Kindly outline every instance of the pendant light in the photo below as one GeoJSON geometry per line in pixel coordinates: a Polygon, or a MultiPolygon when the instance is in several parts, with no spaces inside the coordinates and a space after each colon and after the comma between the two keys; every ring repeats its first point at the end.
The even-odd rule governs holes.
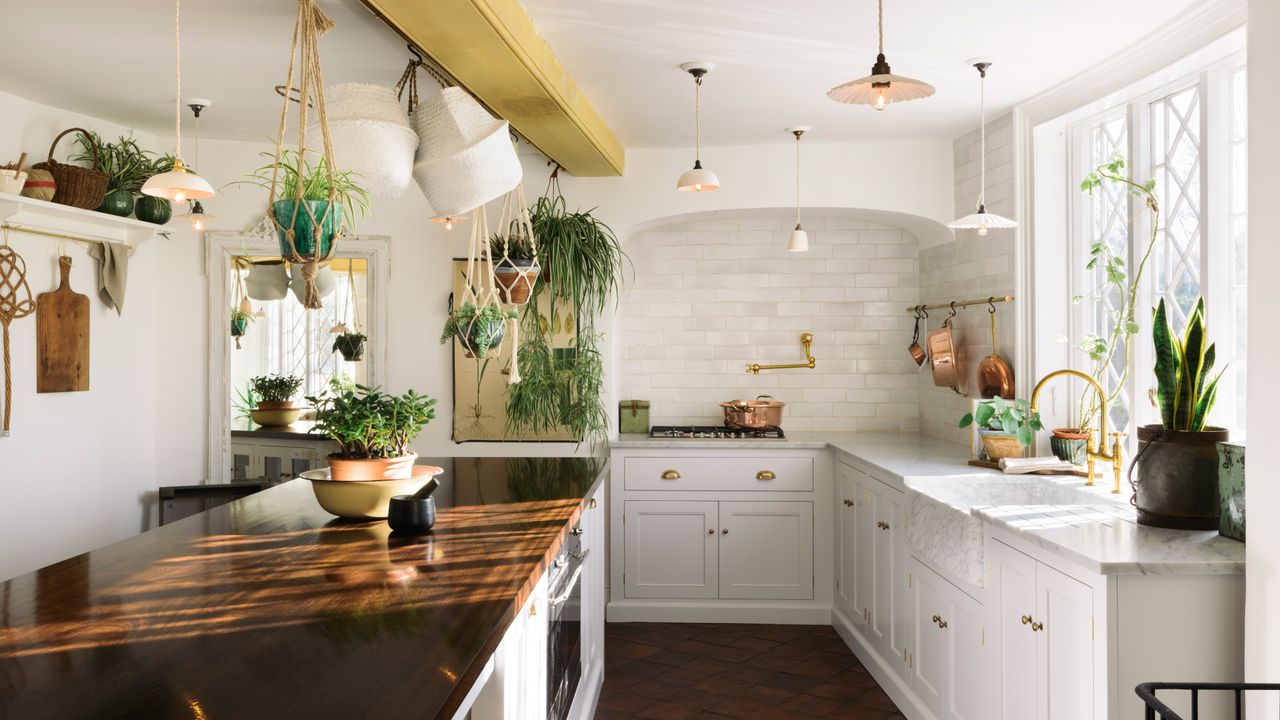
{"type": "Polygon", "coordinates": [[[464,216],[438,216],[430,218],[430,221],[439,224],[444,224],[447,231],[452,229],[456,223],[466,221],[468,218],[464,216]]]}
{"type": "Polygon", "coordinates": [[[794,135],[796,142],[796,222],[795,229],[789,234],[787,250],[791,252],[807,252],[809,248],[807,233],[801,226],[800,217],[800,137],[810,128],[806,126],[798,126],[788,129],[788,132],[794,135]]]}
{"type": "Polygon", "coordinates": [[[985,143],[985,86],[986,70],[992,63],[983,59],[969,62],[979,71],[980,79],[980,190],[977,203],[977,212],[958,219],[947,225],[952,229],[976,229],[978,236],[985,237],[990,229],[1005,229],[1018,227],[1016,221],[988,212],[985,207],[985,164],[986,160],[985,143]]]}
{"type": "Polygon", "coordinates": [[[678,180],[677,185],[678,191],[699,192],[717,190],[720,186],[720,182],[717,176],[712,172],[703,168],[700,159],[700,90],[703,79],[714,67],[711,63],[703,62],[690,62],[680,65],[681,69],[693,76],[695,83],[695,160],[693,168],[683,173],[678,180]]]}
{"type": "Polygon", "coordinates": [[[849,104],[864,104],[871,105],[877,110],[884,110],[892,103],[928,97],[934,94],[935,90],[932,85],[919,80],[892,74],[884,53],[884,43],[883,0],[878,0],[879,52],[872,68],[871,75],[853,80],[831,89],[827,94],[832,100],[849,104]]]}
{"type": "Polygon", "coordinates": [[[154,176],[148,179],[141,189],[143,194],[167,199],[174,202],[182,202],[212,197],[215,193],[211,185],[203,178],[187,170],[182,158],[181,125],[181,56],[180,33],[180,0],[175,0],[175,51],[176,63],[175,68],[176,84],[175,107],[175,139],[176,143],[174,164],[171,170],[154,176]]]}
{"type": "MultiPolygon", "coordinates": [[[[191,209],[182,217],[190,222],[194,231],[203,231],[208,224],[218,218],[216,216],[206,213],[200,200],[193,200],[191,209]]],[[[200,141],[199,120],[201,112],[204,108],[211,104],[212,100],[202,99],[193,99],[187,104],[194,114],[195,134],[195,151],[194,155],[196,167],[200,166],[200,141]]]]}

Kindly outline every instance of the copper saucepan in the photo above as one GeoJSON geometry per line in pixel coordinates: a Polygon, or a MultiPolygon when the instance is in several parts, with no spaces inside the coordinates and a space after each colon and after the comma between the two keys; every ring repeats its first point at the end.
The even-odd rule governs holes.
{"type": "Polygon", "coordinates": [[[731,428],[760,429],[780,426],[785,403],[778,401],[767,395],[760,395],[754,400],[735,400],[721,403],[724,413],[725,425],[731,428]]]}
{"type": "Polygon", "coordinates": [[[984,398],[999,397],[1006,399],[1012,399],[1015,393],[1014,372],[1007,360],[998,354],[996,347],[996,311],[993,299],[989,299],[989,312],[991,320],[992,352],[981,361],[977,370],[977,381],[980,397],[984,398]]]}
{"type": "Polygon", "coordinates": [[[920,325],[921,319],[927,319],[928,315],[920,306],[916,306],[915,311],[915,325],[913,333],[913,341],[908,347],[908,351],[914,361],[918,367],[923,366],[928,354],[919,343],[920,325]]]}
{"type": "Polygon", "coordinates": [[[962,394],[958,388],[959,380],[958,360],[956,356],[952,328],[952,323],[958,313],[953,302],[950,314],[944,321],[942,326],[929,333],[927,341],[932,372],[935,385],[941,387],[948,387],[958,394],[962,394]]]}

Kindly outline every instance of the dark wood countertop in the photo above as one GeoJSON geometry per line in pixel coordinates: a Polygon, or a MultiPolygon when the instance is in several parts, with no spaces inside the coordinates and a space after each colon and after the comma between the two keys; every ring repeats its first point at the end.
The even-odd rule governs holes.
{"type": "Polygon", "coordinates": [[[591,494],[606,474],[607,461],[581,458],[420,459],[446,468],[436,497],[440,510],[436,526],[428,536],[394,537],[385,522],[340,521],[318,507],[307,480],[297,480],[0,584],[0,718],[172,718],[222,720],[245,718],[451,718],[591,494]]]}

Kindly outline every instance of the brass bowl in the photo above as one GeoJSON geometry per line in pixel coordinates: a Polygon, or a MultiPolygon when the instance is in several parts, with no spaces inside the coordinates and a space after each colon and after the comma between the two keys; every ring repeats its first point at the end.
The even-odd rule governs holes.
{"type": "Polygon", "coordinates": [[[301,408],[273,408],[269,409],[255,408],[249,411],[252,421],[261,426],[287,426],[292,424],[300,418],[301,408]]]}
{"type": "Polygon", "coordinates": [[[324,510],[339,517],[354,519],[383,519],[387,517],[391,498],[397,495],[413,495],[432,477],[445,472],[439,466],[415,465],[413,477],[393,480],[341,481],[331,480],[328,469],[317,469],[301,473],[300,477],[310,481],[317,501],[324,510]]]}

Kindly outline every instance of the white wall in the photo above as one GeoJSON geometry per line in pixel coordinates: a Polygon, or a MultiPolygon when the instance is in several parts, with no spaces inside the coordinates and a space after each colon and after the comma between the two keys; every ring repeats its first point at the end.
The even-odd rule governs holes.
{"type": "MultiPolygon", "coordinates": [[[[71,288],[90,297],[90,391],[74,393],[40,394],[35,393],[35,315],[13,321],[11,328],[13,394],[12,435],[0,441],[0,578],[10,577],[137,533],[152,522],[155,489],[158,483],[155,448],[156,430],[166,416],[155,379],[163,337],[157,330],[158,297],[163,239],[143,243],[130,258],[128,287],[123,316],[107,309],[96,296],[97,263],[88,257],[85,245],[67,242],[64,250],[73,258],[71,288]]],[[[112,140],[125,130],[119,126],[0,93],[0,163],[16,160],[21,151],[29,152],[28,164],[44,160],[53,136],[72,125],[94,130],[112,140]]],[[[59,241],[12,232],[9,244],[27,261],[27,281],[33,296],[57,288],[59,241]]],[[[62,140],[57,157],[64,161],[72,148],[72,135],[62,140]]],[[[154,139],[140,134],[137,139],[145,146],[154,147],[154,139]]]]}
{"type": "MultiPolygon", "coordinates": [[[[1280,164],[1280,135],[1273,120],[1280,114],[1280,46],[1274,40],[1280,36],[1280,4],[1256,0],[1249,3],[1248,30],[1249,114],[1249,275],[1249,330],[1251,362],[1248,369],[1248,424],[1255,439],[1267,437],[1261,430],[1275,423],[1275,398],[1280,397],[1280,378],[1275,371],[1280,339],[1271,331],[1272,319],[1266,309],[1280,305],[1280,285],[1274,281],[1276,267],[1280,267],[1280,247],[1274,240],[1277,216],[1275,199],[1280,195],[1280,179],[1274,171],[1280,164]]],[[[1248,458],[1247,503],[1251,519],[1246,548],[1247,591],[1246,598],[1246,680],[1253,682],[1280,682],[1280,620],[1275,611],[1280,605],[1280,524],[1268,522],[1280,509],[1280,486],[1273,481],[1271,470],[1280,464],[1280,448],[1267,442],[1249,443],[1248,458]]],[[[1267,692],[1269,707],[1249,706],[1250,718],[1276,715],[1276,694],[1267,692]]]]}
{"type": "MultiPolygon", "coordinates": [[[[1014,294],[1014,230],[991,230],[986,237],[979,237],[974,230],[959,230],[953,241],[920,249],[920,297],[927,303],[1014,294]]],[[[962,396],[947,388],[936,387],[926,366],[919,379],[920,427],[926,434],[967,444],[972,430],[957,428],[958,420],[971,408],[971,398],[977,396],[975,381],[977,365],[991,352],[990,318],[987,307],[975,306],[959,310],[952,333],[958,354],[962,396]]],[[[1015,220],[1013,184],[1014,180],[1012,116],[1008,114],[987,124],[987,178],[985,202],[988,211],[1015,220]]],[[[980,187],[980,135],[977,129],[954,141],[955,191],[953,217],[959,218],[975,211],[980,187]]],[[[997,304],[998,352],[1012,364],[1014,360],[1016,330],[1013,305],[997,304]]],[[[949,313],[945,310],[932,310],[926,327],[936,329],[949,313]]],[[[922,338],[927,334],[922,325],[922,338]]]]}
{"type": "Polygon", "coordinates": [[[651,424],[722,424],[721,402],[767,394],[785,403],[783,427],[787,430],[853,431],[858,430],[901,431],[917,430],[916,367],[905,350],[910,341],[910,322],[901,309],[917,297],[918,268],[915,236],[896,227],[860,219],[856,211],[807,209],[802,219],[811,243],[808,253],[789,253],[785,244],[796,219],[790,209],[719,212],[712,218],[682,221],[647,229],[632,236],[626,247],[635,267],[635,279],[623,296],[618,328],[621,400],[649,400],[651,424]],[[816,367],[747,374],[745,363],[797,363],[806,360],[798,335],[812,331],[816,367]]]}

